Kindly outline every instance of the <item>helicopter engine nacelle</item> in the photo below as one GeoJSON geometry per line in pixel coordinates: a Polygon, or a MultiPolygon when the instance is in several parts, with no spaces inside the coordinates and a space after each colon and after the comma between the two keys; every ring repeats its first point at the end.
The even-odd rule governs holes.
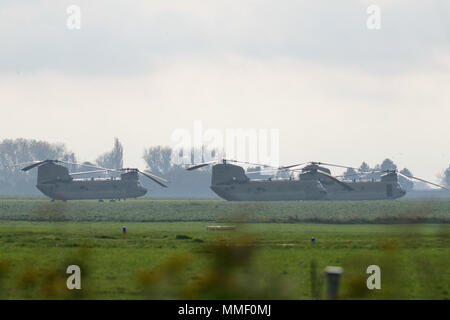
{"type": "Polygon", "coordinates": [[[396,173],[394,172],[390,172],[383,174],[381,177],[381,181],[386,182],[398,182],[398,177],[396,173]]]}
{"type": "Polygon", "coordinates": [[[67,168],[63,166],[52,163],[46,163],[38,167],[38,173],[37,182],[38,184],[58,182],[64,182],[71,181],[72,179],[67,168]]]}
{"type": "Polygon", "coordinates": [[[128,172],[121,174],[121,180],[137,180],[139,179],[138,172],[136,171],[128,171],[128,172]]]}
{"type": "Polygon", "coordinates": [[[245,175],[245,172],[243,168],[239,166],[228,164],[218,164],[213,166],[212,170],[211,185],[223,184],[227,184],[235,182],[241,183],[246,182],[250,179],[245,175]]]}

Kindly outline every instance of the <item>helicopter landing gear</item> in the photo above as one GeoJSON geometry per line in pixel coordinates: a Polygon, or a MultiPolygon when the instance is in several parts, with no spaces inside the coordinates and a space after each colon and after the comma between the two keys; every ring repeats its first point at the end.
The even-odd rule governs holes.
{"type": "Polygon", "coordinates": [[[98,202],[103,203],[105,201],[103,199],[99,199],[98,202]]]}
{"type": "Polygon", "coordinates": [[[114,199],[110,199],[109,202],[111,203],[117,201],[114,199]]]}

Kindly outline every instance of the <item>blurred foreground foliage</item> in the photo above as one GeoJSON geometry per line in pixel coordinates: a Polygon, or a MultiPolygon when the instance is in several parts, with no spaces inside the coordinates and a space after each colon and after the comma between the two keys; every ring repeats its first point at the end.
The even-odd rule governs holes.
{"type": "Polygon", "coordinates": [[[7,299],[325,299],[326,280],[323,271],[326,266],[340,266],[344,269],[338,298],[343,299],[449,299],[449,268],[450,225],[349,225],[260,223],[256,224],[236,224],[236,231],[206,231],[206,227],[212,223],[190,222],[126,223],[127,233],[122,234],[122,223],[110,222],[101,223],[79,222],[38,222],[2,221],[0,228],[0,298],[7,299]],[[82,290],[68,290],[66,268],[71,264],[80,265],[82,272],[82,290]],[[374,264],[381,267],[381,290],[367,290],[367,267],[374,264]]]}

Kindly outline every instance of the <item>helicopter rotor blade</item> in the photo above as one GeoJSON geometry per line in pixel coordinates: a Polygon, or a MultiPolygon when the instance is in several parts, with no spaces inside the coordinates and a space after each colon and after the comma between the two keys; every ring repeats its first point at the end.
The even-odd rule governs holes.
{"type": "MultiPolygon", "coordinates": [[[[257,163],[249,162],[245,161],[241,161],[232,159],[223,159],[223,162],[226,163],[226,162],[237,163],[252,165],[256,166],[260,166],[268,168],[275,168],[275,167],[270,165],[257,163]]],[[[194,165],[187,168],[186,170],[191,171],[208,165],[215,164],[221,162],[218,160],[214,160],[212,161],[206,162],[194,165]]]]}
{"type": "Polygon", "coordinates": [[[377,171],[361,171],[359,172],[354,173],[350,174],[348,174],[336,176],[334,177],[339,178],[354,176],[364,176],[362,175],[374,173],[377,171]]]}
{"type": "Polygon", "coordinates": [[[30,161],[21,163],[11,164],[7,166],[9,167],[20,166],[30,164],[34,164],[40,162],[41,162],[41,160],[38,160],[34,161],[30,161]]]}
{"type": "Polygon", "coordinates": [[[319,162],[312,162],[310,163],[318,165],[320,166],[321,165],[337,167],[341,168],[357,170],[359,169],[353,167],[340,165],[336,164],[327,163],[319,162]]]}
{"type": "Polygon", "coordinates": [[[280,170],[285,170],[290,169],[296,167],[298,167],[308,164],[312,163],[310,162],[306,162],[304,163],[296,164],[292,165],[284,166],[279,167],[280,170]]]}
{"type": "Polygon", "coordinates": [[[253,165],[258,166],[267,167],[276,168],[273,166],[265,164],[255,163],[244,161],[235,160],[231,159],[224,159],[226,162],[239,163],[253,165]]]}
{"type": "Polygon", "coordinates": [[[317,172],[328,177],[333,180],[337,183],[343,187],[348,191],[355,190],[347,184],[340,180],[335,177],[334,176],[320,170],[317,170],[317,172]]]}
{"type": "Polygon", "coordinates": [[[63,163],[71,165],[75,165],[84,167],[97,169],[102,170],[107,170],[112,171],[117,169],[113,169],[105,168],[91,164],[84,164],[71,162],[67,161],[59,160],[55,160],[55,162],[63,163]]]}
{"type": "Polygon", "coordinates": [[[380,173],[384,173],[397,172],[397,170],[376,169],[374,169],[369,171],[357,170],[359,171],[351,174],[347,174],[336,176],[334,177],[338,178],[354,176],[362,176],[370,174],[380,173]]]}
{"type": "Polygon", "coordinates": [[[106,169],[104,170],[97,170],[81,172],[74,172],[69,174],[72,175],[80,175],[87,174],[100,173],[112,171],[114,170],[110,170],[106,169]]]}
{"type": "Polygon", "coordinates": [[[190,171],[195,170],[199,168],[213,164],[219,162],[215,160],[214,161],[210,161],[208,162],[202,163],[188,167],[186,170],[190,171]]]}
{"type": "Polygon", "coordinates": [[[167,183],[168,181],[165,179],[156,175],[151,172],[147,171],[142,171],[138,170],[139,172],[148,174],[149,175],[153,177],[154,177],[154,178],[167,183]]]}
{"type": "Polygon", "coordinates": [[[277,168],[276,168],[269,170],[248,171],[246,171],[246,174],[260,174],[274,172],[288,172],[286,171],[293,172],[304,172],[300,169],[291,169],[291,168],[299,165],[292,165],[290,166],[284,166],[277,168]]]}
{"type": "Polygon", "coordinates": [[[39,161],[31,165],[21,169],[23,171],[27,171],[32,169],[45,163],[52,162],[48,160],[43,160],[45,161],[39,161]]]}
{"type": "Polygon", "coordinates": [[[439,187],[443,189],[450,190],[450,189],[449,189],[445,187],[434,183],[423,179],[412,176],[410,176],[400,172],[397,172],[397,174],[402,176],[411,180],[411,179],[415,179],[422,182],[433,185],[439,187]]]}
{"type": "Polygon", "coordinates": [[[283,172],[294,172],[307,173],[311,171],[302,171],[304,170],[299,168],[291,169],[297,166],[299,166],[310,163],[311,162],[307,162],[305,163],[300,164],[285,166],[283,166],[269,170],[248,171],[247,170],[246,175],[255,174],[260,174],[269,173],[274,172],[272,173],[283,172]]]}
{"type": "Polygon", "coordinates": [[[145,176],[158,184],[163,187],[167,188],[167,185],[166,185],[154,178],[148,174],[139,170],[137,170],[137,172],[145,176]]]}
{"type": "Polygon", "coordinates": [[[28,164],[32,164],[22,169],[22,171],[27,171],[32,169],[45,163],[62,163],[71,165],[75,165],[83,167],[92,168],[100,170],[105,170],[112,171],[115,169],[110,169],[97,166],[90,164],[86,164],[76,163],[68,161],[62,160],[54,160],[48,159],[44,160],[41,160],[33,161],[9,165],[12,166],[18,166],[28,164]]]}

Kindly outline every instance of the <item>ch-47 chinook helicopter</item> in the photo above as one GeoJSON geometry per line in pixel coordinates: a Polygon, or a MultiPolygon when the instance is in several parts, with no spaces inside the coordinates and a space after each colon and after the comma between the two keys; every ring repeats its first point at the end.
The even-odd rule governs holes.
{"type": "Polygon", "coordinates": [[[163,187],[168,187],[162,181],[167,182],[166,180],[155,175],[149,172],[145,172],[135,168],[108,169],[92,165],[72,163],[72,162],[57,160],[45,160],[41,161],[35,161],[16,165],[16,166],[30,164],[21,170],[26,171],[38,167],[37,182],[36,187],[45,195],[53,200],[74,200],[97,199],[101,201],[104,199],[117,200],[131,198],[136,198],[145,195],[147,191],[141,184],[139,180],[139,174],[145,176],[163,187]],[[107,172],[116,172],[121,173],[119,178],[93,178],[75,179],[74,176],[98,173],[104,173],[107,172]],[[75,165],[98,169],[89,171],[69,173],[68,168],[60,164],[75,165]]]}
{"type": "Polygon", "coordinates": [[[224,199],[238,201],[264,201],[287,200],[372,200],[395,199],[405,195],[406,191],[402,189],[398,181],[398,174],[410,180],[417,180],[443,188],[447,188],[422,179],[404,174],[395,170],[384,171],[380,170],[374,170],[366,172],[351,167],[319,162],[309,162],[275,168],[267,170],[246,173],[242,167],[227,163],[230,162],[257,165],[269,169],[271,166],[225,159],[221,161],[212,161],[191,166],[186,170],[194,170],[208,165],[212,165],[211,189],[218,195],[224,199]],[[332,175],[330,170],[324,166],[330,166],[355,169],[361,175],[376,172],[382,172],[380,179],[344,181],[332,175]],[[298,179],[251,179],[246,175],[282,171],[299,172],[298,179]]]}
{"type": "MultiPolygon", "coordinates": [[[[229,162],[251,164],[251,163],[224,159],[221,164],[219,161],[212,161],[191,166],[186,170],[194,170],[208,165],[212,165],[211,188],[217,195],[226,200],[239,201],[265,201],[288,200],[318,200],[325,199],[327,192],[318,179],[291,180],[279,179],[250,179],[245,173],[244,169],[240,166],[229,164],[229,162]]],[[[266,167],[270,166],[262,165],[266,167]]]]}

